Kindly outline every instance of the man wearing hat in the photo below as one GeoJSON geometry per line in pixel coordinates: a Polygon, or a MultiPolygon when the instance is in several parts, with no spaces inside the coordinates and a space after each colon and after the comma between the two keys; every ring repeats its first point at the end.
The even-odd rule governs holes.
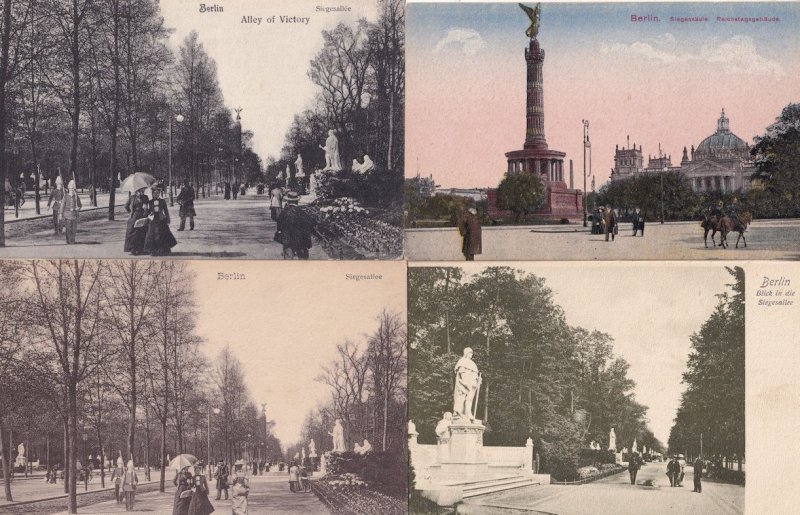
{"type": "Polygon", "coordinates": [[[185,226],[186,218],[189,217],[190,230],[194,230],[194,217],[196,216],[196,212],[194,206],[195,192],[191,185],[188,178],[185,178],[182,188],[177,197],[178,202],[180,207],[179,211],[180,223],[178,231],[185,231],[185,226]]]}
{"type": "Polygon", "coordinates": [[[225,500],[229,499],[228,498],[228,484],[229,470],[227,465],[224,460],[220,459],[218,465],[216,475],[216,485],[217,493],[216,500],[220,500],[223,490],[225,494],[225,500]]]}
{"type": "Polygon", "coordinates": [[[467,261],[474,261],[475,254],[481,254],[482,250],[481,227],[477,215],[477,210],[472,207],[468,209],[459,225],[459,231],[463,239],[462,244],[462,252],[467,261]]]}
{"type": "Polygon", "coordinates": [[[309,250],[312,245],[311,236],[312,228],[310,223],[303,214],[298,207],[299,199],[299,195],[293,191],[289,191],[284,198],[286,205],[278,217],[276,238],[282,243],[284,259],[291,259],[295,258],[305,260],[309,259],[309,250]]]}
{"type": "Polygon", "coordinates": [[[55,234],[60,234],[62,229],[59,217],[61,204],[64,198],[63,180],[59,175],[55,180],[56,187],[51,190],[47,206],[48,208],[52,208],[54,230],[55,234]]]}
{"type": "Polygon", "coordinates": [[[68,184],[67,191],[60,206],[60,213],[64,223],[67,244],[76,244],[75,236],[77,231],[78,215],[82,207],[81,201],[77,193],[75,181],[73,178],[68,184]]]}

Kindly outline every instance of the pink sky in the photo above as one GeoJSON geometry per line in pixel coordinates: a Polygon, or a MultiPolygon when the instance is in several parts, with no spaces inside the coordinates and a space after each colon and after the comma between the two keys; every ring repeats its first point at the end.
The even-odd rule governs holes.
{"type": "MultiPolygon", "coordinates": [[[[715,131],[720,109],[724,107],[733,132],[749,143],[773,121],[787,103],[800,101],[799,58],[759,43],[759,36],[741,35],[728,31],[719,37],[674,36],[663,24],[648,32],[609,37],[592,45],[553,43],[553,37],[563,42],[563,35],[540,33],[540,43],[547,53],[543,71],[546,137],[550,148],[566,152],[565,177],[568,181],[568,160],[574,161],[575,187],[583,189],[582,119],[588,119],[593,150],[592,167],[598,188],[608,179],[616,144],[625,145],[627,135],[643,149],[646,167],[648,154],[658,154],[658,143],[676,166],[680,162],[683,146],[690,147],[715,131]]],[[[450,30],[463,28],[463,16],[439,35],[427,33],[428,41],[410,39],[407,60],[407,176],[432,174],[440,186],[479,187],[496,186],[506,169],[505,152],[522,147],[525,129],[525,64],[523,52],[528,39],[520,32],[511,47],[493,38],[494,26],[483,32],[479,20],[463,29],[474,30],[467,44],[430,45],[430,41],[443,41],[450,30]]],[[[409,33],[413,34],[414,17],[409,18],[409,33]]]]}

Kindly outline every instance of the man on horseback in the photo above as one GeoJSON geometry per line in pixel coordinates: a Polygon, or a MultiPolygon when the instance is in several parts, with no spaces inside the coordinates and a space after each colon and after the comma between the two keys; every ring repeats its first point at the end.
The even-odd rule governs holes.
{"type": "Polygon", "coordinates": [[[738,199],[734,196],[726,207],[726,213],[733,223],[733,227],[735,231],[739,232],[743,232],[745,228],[740,219],[738,215],[738,199]]]}

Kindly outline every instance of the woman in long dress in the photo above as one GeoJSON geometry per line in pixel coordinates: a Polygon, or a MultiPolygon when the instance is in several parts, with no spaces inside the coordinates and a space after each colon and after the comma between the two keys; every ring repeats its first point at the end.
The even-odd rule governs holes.
{"type": "Polygon", "coordinates": [[[213,506],[208,497],[209,489],[206,477],[203,475],[201,466],[195,465],[195,473],[192,482],[193,494],[188,509],[188,515],[207,515],[215,511],[213,506]]]}
{"type": "Polygon", "coordinates": [[[145,238],[144,251],[154,256],[160,256],[169,254],[171,250],[177,243],[177,241],[169,229],[170,217],[166,201],[161,198],[161,186],[153,187],[153,198],[149,204],[149,216],[150,220],[145,238]]]}
{"type": "Polygon", "coordinates": [[[126,209],[130,214],[127,224],[124,247],[124,251],[137,255],[143,251],[147,232],[147,225],[135,227],[136,221],[147,217],[149,208],[149,199],[144,193],[144,188],[136,191],[129,199],[125,206],[126,209]]]}
{"type": "Polygon", "coordinates": [[[188,467],[184,467],[183,469],[177,472],[173,482],[177,489],[175,495],[172,515],[188,515],[192,496],[193,477],[188,467]]]}
{"type": "Polygon", "coordinates": [[[247,515],[248,511],[249,480],[245,477],[245,472],[243,468],[239,468],[236,472],[236,477],[233,482],[232,487],[232,515],[247,515]]]}

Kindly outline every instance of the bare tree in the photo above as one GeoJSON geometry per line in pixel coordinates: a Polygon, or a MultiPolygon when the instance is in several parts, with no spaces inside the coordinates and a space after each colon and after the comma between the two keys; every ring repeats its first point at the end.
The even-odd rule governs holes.
{"type": "Polygon", "coordinates": [[[404,397],[406,372],[407,366],[405,324],[398,314],[385,311],[379,316],[379,326],[375,333],[368,339],[368,361],[370,370],[371,388],[375,397],[374,401],[380,415],[382,426],[381,438],[382,450],[387,450],[387,435],[390,422],[390,403],[404,397]]]}
{"type": "Polygon", "coordinates": [[[369,368],[367,358],[357,345],[348,340],[337,346],[337,359],[329,367],[324,367],[322,372],[316,380],[331,387],[334,418],[341,418],[345,423],[346,442],[348,446],[351,441],[363,437],[365,431],[367,383],[369,368]],[[357,438],[354,433],[359,434],[357,438]]]}

